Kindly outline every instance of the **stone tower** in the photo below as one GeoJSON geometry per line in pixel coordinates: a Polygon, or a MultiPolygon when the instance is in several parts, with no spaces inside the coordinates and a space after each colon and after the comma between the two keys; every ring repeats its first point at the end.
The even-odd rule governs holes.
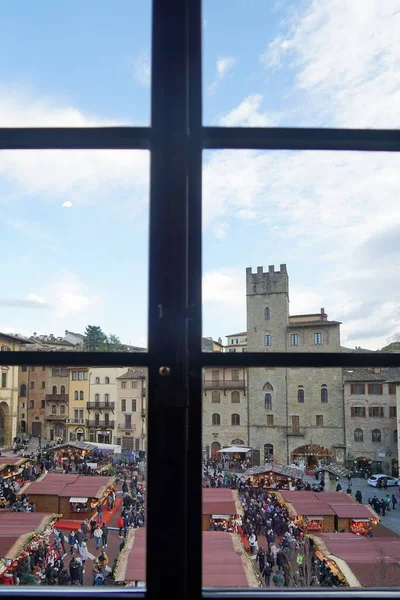
{"type": "MultiPolygon", "coordinates": [[[[272,454],[275,461],[289,464],[303,455],[308,463],[324,461],[344,462],[344,409],[341,372],[341,368],[286,368],[278,367],[258,368],[250,367],[248,373],[248,396],[249,446],[260,450],[261,459],[272,454]]],[[[340,352],[340,322],[329,320],[324,308],[318,313],[289,316],[289,280],[285,264],[280,264],[280,271],[269,265],[267,273],[259,266],[255,274],[250,267],[246,269],[247,325],[247,351],[252,352],[340,352]]]]}
{"type": "Polygon", "coordinates": [[[253,273],[251,268],[246,269],[247,328],[248,351],[263,351],[286,352],[286,331],[289,315],[289,282],[286,265],[281,263],[279,271],[275,271],[273,265],[268,267],[268,271],[264,272],[262,267],[257,267],[257,273],[253,273]]]}

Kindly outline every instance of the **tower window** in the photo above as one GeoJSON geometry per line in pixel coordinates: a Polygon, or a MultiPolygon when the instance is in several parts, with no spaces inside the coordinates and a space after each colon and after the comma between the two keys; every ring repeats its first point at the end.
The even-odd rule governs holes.
{"type": "Polygon", "coordinates": [[[272,336],[270,334],[266,334],[264,337],[264,345],[267,346],[272,346],[272,336]]]}
{"type": "Polygon", "coordinates": [[[303,386],[299,386],[298,389],[298,402],[300,403],[304,403],[304,390],[303,386]]]}
{"type": "Polygon", "coordinates": [[[314,345],[322,345],[322,333],[314,333],[314,345]]]}
{"type": "Polygon", "coordinates": [[[272,397],[270,393],[266,393],[265,396],[265,410],[272,410],[272,397]]]}
{"type": "Polygon", "coordinates": [[[269,307],[265,307],[264,314],[265,320],[270,320],[270,309],[269,307]]]}
{"type": "Polygon", "coordinates": [[[257,286],[255,285],[253,285],[253,293],[256,293],[257,291],[257,286]]]}
{"type": "Polygon", "coordinates": [[[326,385],[325,384],[321,386],[321,403],[327,403],[328,401],[328,390],[326,385]]]}
{"type": "Polygon", "coordinates": [[[291,344],[292,346],[296,346],[299,345],[299,338],[298,334],[291,334],[291,344]]]}

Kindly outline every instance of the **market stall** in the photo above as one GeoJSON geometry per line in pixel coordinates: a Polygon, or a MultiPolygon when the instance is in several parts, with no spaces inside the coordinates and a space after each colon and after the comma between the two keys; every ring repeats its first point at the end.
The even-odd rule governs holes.
{"type": "Polygon", "coordinates": [[[379,520],[375,512],[367,505],[363,505],[356,503],[358,504],[330,504],[335,513],[335,529],[339,532],[349,532],[360,535],[365,535],[372,530],[374,526],[378,524],[379,520]]]}
{"type": "Polygon", "coordinates": [[[50,544],[50,536],[52,531],[52,527],[59,515],[42,514],[36,513],[14,513],[12,525],[10,529],[10,515],[3,512],[0,516],[0,533],[1,547],[0,570],[0,585],[15,585],[15,575],[24,571],[24,567],[28,557],[39,554],[45,558],[51,549],[50,544]]]}
{"type": "Polygon", "coordinates": [[[92,470],[94,471],[109,465],[112,463],[112,458],[115,451],[118,447],[116,446],[83,442],[68,442],[55,447],[54,449],[54,458],[58,466],[64,470],[65,465],[71,465],[75,471],[75,467],[80,464],[92,465],[92,470]]]}
{"type": "Polygon", "coordinates": [[[90,518],[96,511],[100,502],[105,502],[109,493],[114,487],[114,477],[99,476],[93,477],[89,477],[82,475],[72,475],[52,474],[48,473],[43,477],[38,480],[27,485],[25,491],[30,501],[35,503],[37,512],[54,512],[63,515],[63,519],[80,519],[83,512],[86,518],[90,518]]]}
{"type": "Polygon", "coordinates": [[[329,505],[323,502],[318,501],[303,503],[296,501],[292,503],[287,502],[286,505],[288,509],[290,518],[295,525],[302,528],[305,532],[334,532],[334,517],[335,513],[329,505]]]}
{"type": "Polygon", "coordinates": [[[252,486],[265,489],[278,490],[290,490],[295,489],[296,483],[297,480],[302,479],[303,471],[296,467],[291,467],[275,463],[262,466],[252,467],[245,471],[244,476],[248,478],[252,486]]]}
{"type": "Polygon", "coordinates": [[[0,483],[3,485],[8,484],[15,479],[18,483],[21,488],[24,481],[24,470],[30,462],[28,458],[0,457],[0,483]]]}
{"type": "Polygon", "coordinates": [[[232,445],[218,450],[218,454],[220,454],[222,462],[228,462],[230,469],[241,469],[244,462],[248,465],[252,465],[252,452],[251,448],[243,446],[234,446],[232,445]]]}
{"type": "Polygon", "coordinates": [[[225,488],[203,488],[202,518],[202,528],[204,532],[222,525],[225,530],[231,529],[234,530],[241,524],[241,518],[243,515],[243,510],[242,505],[239,499],[237,490],[233,490],[225,488]]]}

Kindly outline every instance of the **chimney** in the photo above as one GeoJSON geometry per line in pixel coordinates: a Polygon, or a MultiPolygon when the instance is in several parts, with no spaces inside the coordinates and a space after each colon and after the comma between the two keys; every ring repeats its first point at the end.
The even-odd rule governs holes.
{"type": "Polygon", "coordinates": [[[373,369],[373,373],[378,374],[382,373],[381,372],[381,367],[374,367],[373,369]]]}
{"type": "Polygon", "coordinates": [[[321,308],[321,320],[323,321],[327,321],[328,316],[325,312],[325,309],[323,308],[321,308]]]}

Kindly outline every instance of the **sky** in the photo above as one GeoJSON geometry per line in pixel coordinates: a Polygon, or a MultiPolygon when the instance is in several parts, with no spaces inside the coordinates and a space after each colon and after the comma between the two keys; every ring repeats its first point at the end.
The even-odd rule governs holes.
{"type": "MultiPolygon", "coordinates": [[[[400,330],[399,256],[400,222],[399,185],[400,157],[392,153],[209,151],[204,153],[203,188],[203,335],[216,338],[246,329],[245,268],[286,263],[290,278],[290,314],[319,312],[323,306],[330,319],[341,321],[342,345],[378,349],[400,330]]],[[[0,331],[31,335],[36,332],[63,336],[65,330],[83,332],[87,324],[100,325],[106,333],[116,333],[124,342],[144,346],[147,342],[149,155],[143,151],[5,152],[0,156],[0,225],[1,247],[0,331]]],[[[393,128],[400,127],[400,0],[205,0],[203,6],[203,82],[204,124],[220,126],[293,126],[393,128]]],[[[93,126],[150,124],[150,49],[151,7],[146,0],[70,0],[30,2],[0,2],[0,126],[93,126]]]]}

